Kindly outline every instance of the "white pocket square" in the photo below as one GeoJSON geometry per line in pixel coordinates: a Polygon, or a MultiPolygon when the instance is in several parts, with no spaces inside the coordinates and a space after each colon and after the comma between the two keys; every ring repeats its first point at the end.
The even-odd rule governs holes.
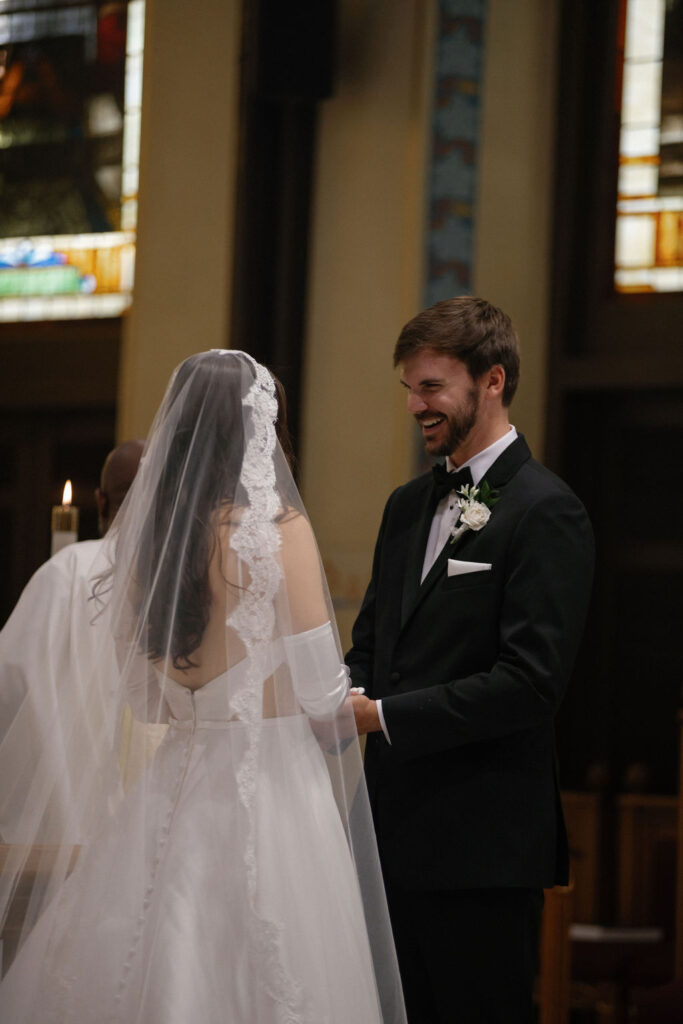
{"type": "Polygon", "coordinates": [[[465,561],[449,558],[448,561],[447,573],[449,577],[457,575],[486,571],[492,570],[492,564],[488,563],[469,561],[465,561]]]}

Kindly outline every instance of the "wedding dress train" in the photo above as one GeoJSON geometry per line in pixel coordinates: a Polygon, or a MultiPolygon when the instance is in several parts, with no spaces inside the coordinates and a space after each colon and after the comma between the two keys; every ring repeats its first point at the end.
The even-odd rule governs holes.
{"type": "Polygon", "coordinates": [[[257,835],[271,838],[256,844],[254,906],[250,905],[247,863],[230,857],[236,834],[244,833],[246,813],[233,765],[246,757],[248,725],[228,718],[230,691],[240,686],[247,669],[247,659],[196,691],[164,678],[163,693],[171,712],[169,728],[146,773],[126,797],[105,834],[80,854],[79,862],[18,955],[3,983],[0,1019],[17,1024],[186,1024],[190,1021],[233,1024],[376,1024],[381,1018],[358,882],[322,752],[306,714],[272,718],[262,722],[254,819],[257,835]],[[139,875],[140,858],[127,845],[144,841],[145,877],[139,875]],[[259,926],[265,922],[274,928],[274,943],[259,941],[259,926]]]}

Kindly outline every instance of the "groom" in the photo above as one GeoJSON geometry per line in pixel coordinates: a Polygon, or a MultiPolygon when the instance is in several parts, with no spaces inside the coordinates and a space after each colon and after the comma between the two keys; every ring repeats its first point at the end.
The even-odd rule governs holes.
{"type": "Polygon", "coordinates": [[[543,888],[567,882],[568,850],[558,788],[553,721],[571,672],[588,606],[593,566],[593,534],[583,505],[562,481],[534,460],[523,437],[509,424],[508,411],[520,376],[517,336],[507,315],[484,300],[460,296],[429,307],[404,326],[394,352],[409,410],[419,425],[426,451],[447,461],[394,491],[387,502],[376,547],[371,581],[353,631],[353,646],[347,657],[354,686],[364,686],[367,695],[352,696],[359,733],[367,733],[366,771],[410,1024],[526,1024],[533,1019],[532,1002],[543,888]]]}

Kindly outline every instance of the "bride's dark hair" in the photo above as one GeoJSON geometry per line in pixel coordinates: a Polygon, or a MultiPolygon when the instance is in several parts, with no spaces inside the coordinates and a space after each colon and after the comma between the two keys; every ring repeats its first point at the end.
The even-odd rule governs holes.
{"type": "MultiPolygon", "coordinates": [[[[241,353],[226,354],[219,351],[190,356],[177,370],[167,398],[166,415],[173,424],[150,513],[142,532],[137,564],[137,576],[140,589],[139,608],[146,606],[146,633],[142,640],[143,652],[153,661],[169,659],[178,671],[196,666],[190,657],[200,644],[210,615],[209,567],[218,543],[218,528],[234,508],[244,452],[250,412],[241,401],[254,375],[252,363],[241,353]]],[[[286,423],[278,423],[278,436],[287,439],[286,423]]]]}

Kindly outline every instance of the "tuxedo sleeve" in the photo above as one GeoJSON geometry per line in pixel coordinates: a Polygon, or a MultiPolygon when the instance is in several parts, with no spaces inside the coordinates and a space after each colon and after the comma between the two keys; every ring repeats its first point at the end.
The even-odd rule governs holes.
{"type": "Polygon", "coordinates": [[[581,636],[590,597],[594,557],[593,534],[582,503],[570,492],[562,492],[539,499],[519,520],[507,548],[498,629],[498,647],[487,670],[457,678],[444,679],[443,683],[383,698],[383,710],[395,757],[409,758],[451,749],[466,744],[488,741],[538,726],[556,713],[572,669],[581,636]]]}
{"type": "Polygon", "coordinates": [[[352,630],[352,646],[345,656],[345,661],[350,671],[352,687],[365,687],[366,696],[372,697],[373,689],[373,667],[375,648],[376,594],[383,540],[390,506],[393,498],[393,493],[386,504],[376,543],[373,561],[372,575],[359,612],[352,630]]]}

